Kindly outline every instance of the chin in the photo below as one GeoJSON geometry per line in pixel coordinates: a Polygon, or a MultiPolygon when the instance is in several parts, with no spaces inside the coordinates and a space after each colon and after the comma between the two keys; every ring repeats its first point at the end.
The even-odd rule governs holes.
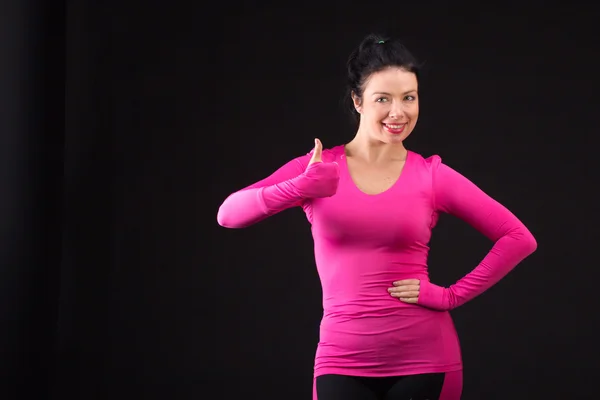
{"type": "Polygon", "coordinates": [[[402,143],[409,135],[409,133],[406,133],[395,135],[385,132],[384,132],[382,136],[382,141],[389,144],[393,144],[402,143]]]}

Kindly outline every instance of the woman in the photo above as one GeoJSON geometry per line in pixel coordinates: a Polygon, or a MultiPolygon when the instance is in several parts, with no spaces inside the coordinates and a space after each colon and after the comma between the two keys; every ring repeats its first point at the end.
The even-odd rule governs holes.
{"type": "Polygon", "coordinates": [[[478,296],[497,282],[537,248],[537,243],[531,233],[512,213],[434,155],[426,158],[405,148],[404,141],[414,130],[419,115],[418,64],[401,43],[369,34],[352,53],[348,62],[349,99],[359,119],[356,135],[350,142],[325,150],[317,138],[312,152],[288,162],[268,177],[229,196],[219,208],[218,223],[229,228],[247,227],[291,207],[302,206],[312,227],[316,263],[322,286],[324,311],[315,361],[314,400],[458,400],[462,391],[462,363],[459,342],[449,311],[478,296]],[[473,270],[447,289],[430,282],[427,269],[428,245],[432,230],[442,212],[461,218],[494,242],[491,250],[473,270]]]}

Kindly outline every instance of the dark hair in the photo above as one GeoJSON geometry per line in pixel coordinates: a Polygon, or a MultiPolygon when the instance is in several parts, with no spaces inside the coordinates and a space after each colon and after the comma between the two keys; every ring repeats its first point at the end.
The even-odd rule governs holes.
{"type": "Polygon", "coordinates": [[[418,82],[419,76],[420,66],[416,59],[398,39],[393,39],[375,34],[368,34],[361,42],[351,53],[347,62],[347,86],[346,101],[350,101],[351,111],[353,116],[357,116],[351,97],[352,93],[359,97],[362,97],[364,84],[371,74],[382,70],[388,67],[400,67],[415,74],[418,82]]]}

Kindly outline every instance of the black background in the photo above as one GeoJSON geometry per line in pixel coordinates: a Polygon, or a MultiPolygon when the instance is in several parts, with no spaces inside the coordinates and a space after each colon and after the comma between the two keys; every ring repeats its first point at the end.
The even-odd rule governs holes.
{"type": "MultiPolygon", "coordinates": [[[[503,399],[593,398],[597,392],[598,315],[595,213],[595,152],[597,89],[597,19],[592,6],[501,4],[476,7],[450,2],[391,2],[273,4],[225,3],[211,5],[188,1],[42,3],[30,0],[4,5],[0,13],[1,191],[0,305],[2,321],[0,370],[5,398],[150,399],[309,399],[312,391],[312,364],[321,313],[320,287],[314,266],[310,230],[301,209],[290,210],[245,230],[227,230],[216,225],[216,209],[228,194],[265,176],[290,159],[310,151],[315,136],[328,147],[351,140],[354,127],[342,108],[346,56],[371,31],[399,36],[426,65],[421,82],[421,117],[406,146],[424,155],[437,154],[518,215],[538,239],[538,250],[490,291],[452,312],[462,341],[465,369],[464,400],[503,399]]],[[[433,235],[430,263],[432,281],[449,285],[476,265],[492,245],[478,233],[453,217],[443,217],[433,235]]]]}

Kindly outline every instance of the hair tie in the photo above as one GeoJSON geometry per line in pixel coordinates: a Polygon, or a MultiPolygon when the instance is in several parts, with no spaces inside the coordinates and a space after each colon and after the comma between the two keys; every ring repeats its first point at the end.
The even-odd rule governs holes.
{"type": "Polygon", "coordinates": [[[385,43],[384,40],[380,40],[379,42],[378,40],[378,44],[382,44],[385,43]]]}

